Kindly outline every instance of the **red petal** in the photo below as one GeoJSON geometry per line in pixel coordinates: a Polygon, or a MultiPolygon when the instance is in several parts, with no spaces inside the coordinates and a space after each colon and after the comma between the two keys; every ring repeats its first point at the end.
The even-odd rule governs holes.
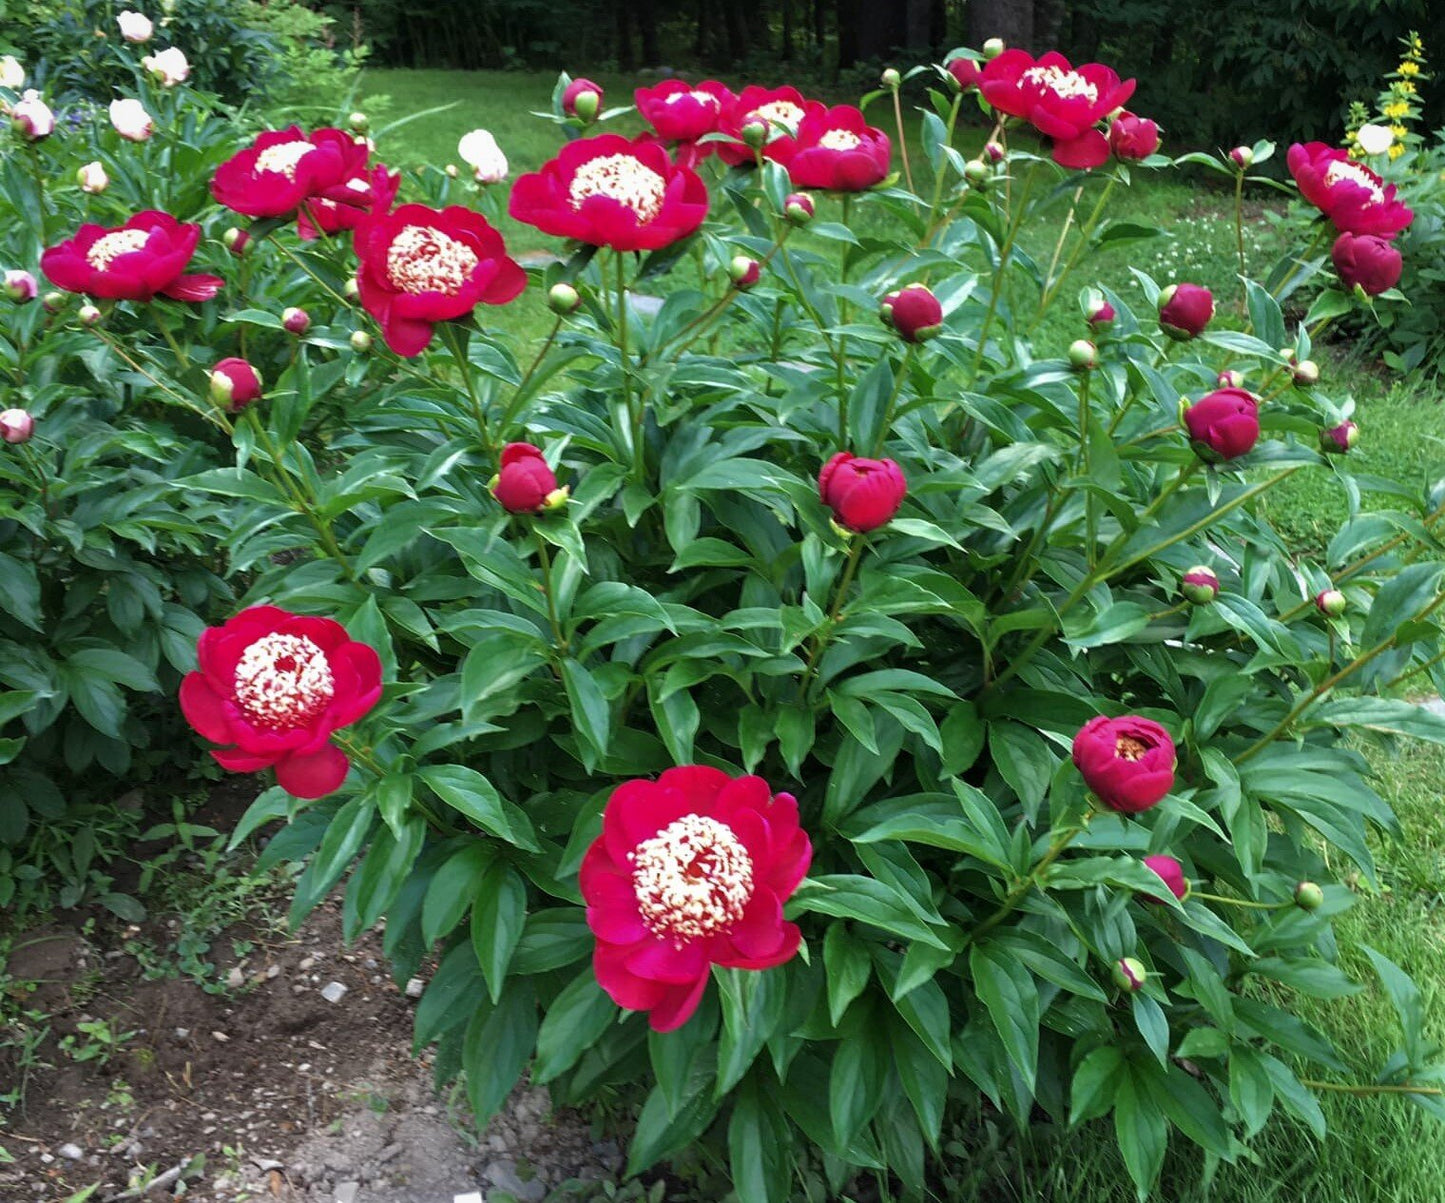
{"type": "Polygon", "coordinates": [[[630,972],[625,965],[627,948],[600,943],[595,947],[593,963],[594,974],[600,986],[616,1004],[628,1010],[649,1011],[666,995],[667,988],[663,983],[641,978],[630,972]]]}
{"type": "Polygon", "coordinates": [[[213,298],[224,285],[224,280],[220,277],[208,274],[190,274],[179,276],[170,284],[159,290],[164,295],[177,300],[195,302],[205,301],[213,298]]]}
{"type": "Polygon", "coordinates": [[[228,714],[225,701],[213,690],[202,673],[193,671],[183,679],[179,692],[179,703],[187,722],[203,737],[215,743],[226,744],[233,742],[228,714]]]}
{"type": "Polygon", "coordinates": [[[638,976],[651,980],[675,984],[691,982],[699,974],[705,975],[709,964],[704,943],[698,940],[678,947],[658,939],[654,938],[640,943],[629,950],[625,959],[627,969],[638,976]]]}
{"type": "Polygon", "coordinates": [[[278,761],[276,766],[278,784],[287,792],[299,798],[319,798],[335,791],[344,781],[350,766],[345,754],[333,745],[327,744],[319,751],[309,755],[292,754],[278,761]]]}
{"type": "Polygon", "coordinates": [[[750,960],[765,959],[776,954],[785,942],[786,934],[783,924],[782,907],[777,897],[769,889],[757,890],[748,903],[741,918],[727,934],[727,938],[740,957],[750,960]]]}
{"type": "Polygon", "coordinates": [[[685,987],[674,987],[666,990],[662,998],[651,1010],[649,1022],[653,1030],[660,1032],[672,1031],[681,1026],[690,1019],[700,1002],[709,980],[709,974],[703,973],[696,981],[685,987]]]}
{"type": "Polygon", "coordinates": [[[1068,168],[1084,170],[1098,167],[1104,164],[1109,156],[1109,145],[1107,139],[1100,131],[1090,128],[1077,138],[1069,141],[1057,140],[1053,143],[1052,156],[1057,163],[1068,168]]]}
{"type": "Polygon", "coordinates": [[[657,782],[658,786],[683,793],[688,808],[680,813],[710,813],[719,794],[731,780],[728,774],[711,766],[689,765],[669,769],[662,773],[657,782]]]}

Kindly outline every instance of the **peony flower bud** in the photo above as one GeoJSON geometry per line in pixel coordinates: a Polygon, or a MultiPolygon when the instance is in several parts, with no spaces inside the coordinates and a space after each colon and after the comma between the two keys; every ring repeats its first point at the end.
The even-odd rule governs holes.
{"type": "Polygon", "coordinates": [[[985,158],[990,162],[996,164],[1000,163],[1006,158],[1006,150],[1001,144],[993,141],[989,141],[985,145],[983,153],[985,158]]]}
{"type": "Polygon", "coordinates": [[[886,89],[894,91],[898,90],[901,86],[902,79],[898,70],[890,67],[884,70],[881,75],[880,80],[881,86],[886,89]]]}
{"type": "Polygon", "coordinates": [[[246,254],[251,240],[251,236],[248,231],[235,227],[230,227],[223,233],[222,238],[223,243],[234,256],[241,257],[246,254]]]}
{"type": "Polygon", "coordinates": [[[1002,38],[994,37],[985,41],[981,49],[985,60],[991,61],[1003,53],[1006,47],[1002,38]]]}
{"type": "Polygon", "coordinates": [[[905,342],[918,343],[935,337],[942,329],[943,313],[941,305],[931,290],[921,283],[913,283],[884,298],[883,306],[888,310],[886,319],[905,342]]]}
{"type": "Polygon", "coordinates": [[[89,327],[99,324],[104,316],[101,310],[93,304],[83,304],[77,311],[78,320],[85,326],[89,327]]]}
{"type": "Polygon", "coordinates": [[[353,300],[357,298],[359,294],[359,284],[356,278],[352,277],[347,280],[343,286],[343,296],[349,300],[353,300]]]}
{"type": "Polygon", "coordinates": [[[251,364],[244,359],[233,357],[221,360],[211,372],[209,391],[211,399],[218,406],[236,414],[262,396],[262,377],[251,364]]]}
{"type": "Polygon", "coordinates": [[[565,90],[562,99],[562,107],[565,114],[577,118],[584,123],[590,123],[595,120],[603,99],[603,89],[595,83],[585,78],[579,78],[572,81],[565,90]]]}
{"type": "Polygon", "coordinates": [[[1075,736],[1072,747],[1072,759],[1089,789],[1105,807],[1120,813],[1134,814],[1149,810],[1173,788],[1177,760],[1175,746],[1168,732],[1158,723],[1141,716],[1127,715],[1117,718],[1097,717],[1089,721],[1075,736]]]}
{"type": "Polygon", "coordinates": [[[77,185],[85,192],[89,194],[99,194],[104,192],[109,185],[109,179],[101,162],[97,160],[89,163],[78,169],[76,175],[77,185]]]}
{"type": "Polygon", "coordinates": [[[562,282],[553,285],[549,291],[547,299],[548,308],[554,313],[560,316],[567,316],[577,311],[581,304],[581,297],[576,288],[570,284],[562,282]]]}
{"type": "Polygon", "coordinates": [[[141,101],[133,98],[113,100],[109,107],[109,115],[113,127],[121,137],[134,142],[145,142],[152,136],[154,128],[153,120],[141,101]]]}
{"type": "Polygon", "coordinates": [[[349,341],[351,348],[358,353],[364,353],[370,350],[373,341],[371,335],[362,329],[354,332],[350,335],[349,341]]]}
{"type": "Polygon", "coordinates": [[[556,477],[540,449],[530,443],[509,443],[501,452],[499,472],[489,486],[494,497],[509,512],[515,514],[536,514],[565,505],[569,490],[559,488],[556,477]]]}
{"type": "Polygon", "coordinates": [[[9,444],[21,444],[29,441],[32,436],[34,427],[34,419],[25,409],[11,408],[0,412],[0,439],[9,444]]]}
{"type": "Polygon", "coordinates": [[[69,294],[53,289],[42,297],[42,306],[45,312],[52,314],[58,313],[65,308],[69,300],[69,294]]]}
{"type": "Polygon", "coordinates": [[[1235,459],[1251,450],[1257,441],[1260,433],[1257,402],[1253,395],[1242,389],[1232,387],[1216,390],[1183,409],[1183,420],[1195,452],[1206,462],[1217,463],[1235,459]]]}
{"type": "Polygon", "coordinates": [[[1302,881],[1296,886],[1293,895],[1296,906],[1305,911],[1310,912],[1317,910],[1323,905],[1324,899],[1323,891],[1318,884],[1308,881],[1302,881]]]}
{"type": "Polygon", "coordinates": [[[1348,605],[1347,597],[1338,589],[1331,588],[1320,591],[1316,596],[1314,600],[1317,609],[1324,615],[1331,618],[1340,617],[1346,612],[1348,605]]]}
{"type": "Polygon", "coordinates": [[[484,185],[496,184],[507,178],[509,168],[507,159],[491,133],[484,129],[475,129],[463,136],[458,144],[458,152],[463,161],[472,169],[475,180],[484,185]]]}
{"type": "Polygon", "coordinates": [[[796,192],[790,194],[785,198],[784,207],[784,214],[788,221],[795,226],[803,226],[807,224],[813,219],[815,212],[815,205],[811,196],[806,193],[796,192]]]}
{"type": "Polygon", "coordinates": [[[741,291],[746,291],[754,286],[760,278],[761,268],[759,261],[748,256],[739,255],[734,257],[729,264],[728,273],[734,287],[741,291]]]}
{"type": "Polygon", "coordinates": [[[1214,316],[1215,306],[1212,294],[1206,287],[1188,283],[1167,286],[1159,295],[1159,322],[1166,333],[1177,340],[1188,340],[1200,335],[1214,316]]]}
{"type": "Polygon", "coordinates": [[[770,124],[762,117],[753,117],[742,123],[739,132],[744,143],[753,150],[759,150],[768,142],[771,132],[770,124]]]}
{"type": "Polygon", "coordinates": [[[20,91],[24,86],[26,79],[26,73],[22,64],[13,55],[6,55],[0,58],[0,87],[14,91],[20,91]]]}
{"type": "Polygon", "coordinates": [[[15,104],[11,110],[11,118],[14,128],[24,137],[32,141],[37,141],[47,137],[54,131],[55,121],[53,112],[33,88],[24,92],[22,99],[15,104]]]}
{"type": "Polygon", "coordinates": [[[1333,427],[1321,430],[1320,439],[1322,450],[1328,454],[1345,454],[1356,445],[1359,435],[1358,425],[1353,421],[1347,420],[1333,427]]]}
{"type": "Polygon", "coordinates": [[[890,329],[894,328],[893,317],[893,306],[899,297],[901,290],[894,290],[884,296],[880,303],[879,316],[881,323],[890,329]]]}
{"type": "Polygon", "coordinates": [[[348,115],[348,127],[353,133],[366,134],[370,127],[369,117],[365,112],[354,111],[348,115]]]}
{"type": "Polygon", "coordinates": [[[281,321],[284,329],[293,335],[300,336],[304,335],[309,328],[311,320],[306,310],[298,307],[289,307],[283,310],[281,321]]]}
{"type": "Polygon", "coordinates": [[[142,44],[149,41],[153,35],[154,29],[152,21],[141,13],[124,9],[116,18],[123,40],[135,44],[142,44]]]}
{"type": "Polygon", "coordinates": [[[1108,133],[1110,147],[1116,157],[1125,161],[1141,161],[1156,152],[1160,142],[1157,123],[1149,119],[1139,117],[1125,110],[1110,125],[1108,133]]]}
{"type": "Polygon", "coordinates": [[[1094,293],[1087,302],[1085,315],[1087,322],[1096,332],[1111,325],[1116,320],[1117,314],[1112,305],[1100,295],[1094,293]]]}
{"type": "Polygon", "coordinates": [[[1254,163],[1254,153],[1252,147],[1240,145],[1230,150],[1228,156],[1232,163],[1241,170],[1249,168],[1254,163]]]}
{"type": "Polygon", "coordinates": [[[448,178],[455,179],[459,177],[459,170],[455,164],[448,163],[444,170],[448,178]]]}
{"type": "Polygon", "coordinates": [[[1389,126],[1371,123],[1361,124],[1356,132],[1355,141],[1360,150],[1369,155],[1380,155],[1388,153],[1395,140],[1395,135],[1389,126]]]}
{"type": "Polygon", "coordinates": [[[1374,235],[1364,234],[1358,235],[1346,232],[1339,235],[1332,247],[1331,254],[1333,264],[1346,289],[1358,289],[1368,296],[1379,295],[1399,283],[1403,268],[1402,254],[1387,239],[1374,235]]]}
{"type": "Polygon", "coordinates": [[[1242,373],[1236,370],[1227,369],[1219,372],[1216,378],[1216,383],[1223,388],[1241,389],[1243,385],[1244,378],[1242,373]]]}
{"type": "Polygon", "coordinates": [[[1071,368],[1077,371],[1089,371],[1097,368],[1099,363],[1097,346],[1092,342],[1085,339],[1079,339],[1070,344],[1067,354],[1071,368]]]}
{"type": "Polygon", "coordinates": [[[1113,969],[1113,979],[1120,989],[1133,994],[1141,989],[1148,977],[1148,971],[1141,961],[1132,957],[1124,957],[1115,962],[1113,969]]]}
{"type": "Polygon", "coordinates": [[[142,58],[142,66],[165,88],[173,87],[187,79],[190,72],[190,66],[183,52],[177,48],[171,46],[155,55],[147,55],[142,58]]]}
{"type": "Polygon", "coordinates": [[[866,533],[884,525],[896,515],[907,493],[906,480],[899,465],[891,459],[859,458],[848,452],[838,452],[822,467],[818,478],[820,497],[832,512],[834,521],[842,532],[866,533]]]}
{"type": "MultiPolygon", "coordinates": [[[[1184,874],[1182,864],[1175,858],[1165,855],[1157,855],[1144,858],[1143,864],[1158,875],[1176,898],[1181,901],[1186,900],[1190,892],[1190,885],[1184,874]]],[[[1146,901],[1160,903],[1163,899],[1150,895],[1144,894],[1140,897],[1146,901]]]]}
{"type": "Polygon", "coordinates": [[[1318,383],[1320,376],[1320,370],[1318,365],[1315,361],[1307,359],[1298,362],[1293,366],[1292,373],[1294,384],[1303,387],[1309,387],[1318,383]]]}
{"type": "Polygon", "coordinates": [[[11,300],[18,303],[28,303],[36,298],[38,291],[38,284],[34,275],[27,270],[14,269],[5,271],[0,291],[11,300]]]}
{"type": "Polygon", "coordinates": [[[945,64],[946,69],[952,79],[961,90],[966,92],[977,90],[982,74],[982,68],[978,61],[961,54],[945,64]]]}
{"type": "Polygon", "coordinates": [[[964,177],[971,186],[982,187],[989,183],[993,177],[993,172],[990,166],[980,160],[975,159],[967,162],[964,168],[964,177]]]}
{"type": "Polygon", "coordinates": [[[1192,605],[1204,605],[1212,603],[1220,592],[1220,582],[1216,573],[1208,566],[1196,566],[1185,572],[1181,579],[1181,593],[1192,605]]]}

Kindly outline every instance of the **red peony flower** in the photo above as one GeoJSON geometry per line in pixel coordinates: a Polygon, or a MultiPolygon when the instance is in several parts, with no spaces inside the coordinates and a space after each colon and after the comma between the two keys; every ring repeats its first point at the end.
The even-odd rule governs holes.
{"type": "Polygon", "coordinates": [[[1396,185],[1386,184],[1374,171],[1350,158],[1347,151],[1319,142],[1291,145],[1287,155],[1288,166],[1304,198],[1317,207],[1340,231],[1360,235],[1375,235],[1390,239],[1411,223],[1414,213],[1396,197],[1396,185]]]}
{"type": "Polygon", "coordinates": [[[1053,159],[1065,167],[1088,170],[1108,161],[1109,140],[1095,127],[1105,116],[1124,105],[1135,90],[1135,80],[1121,81],[1113,70],[1100,64],[1084,64],[1075,68],[1058,52],[1049,52],[1036,61],[1024,50],[1009,49],[984,65],[980,86],[984,98],[999,112],[1023,118],[1053,141],[1053,159]]]}
{"type": "Polygon", "coordinates": [[[501,235],[479,214],[456,205],[439,211],[422,205],[406,204],[391,213],[368,216],[356,229],[354,245],[360,263],[357,278],[361,303],[380,325],[387,345],[400,356],[415,357],[430,344],[435,323],[466,317],[479,303],[506,304],[523,291],[526,281],[525,271],[507,255],[501,235]]]}
{"type": "Polygon", "coordinates": [[[860,109],[844,105],[825,110],[820,106],[804,117],[799,128],[794,152],[787,165],[794,186],[853,193],[873,187],[887,177],[891,163],[891,142],[882,130],[868,126],[860,109]]]}
{"type": "Polygon", "coordinates": [[[349,768],[346,756],[330,742],[331,733],[358,720],[375,705],[382,693],[380,658],[371,647],[351,640],[341,624],[326,618],[299,616],[269,605],[246,608],[219,627],[206,628],[198,641],[199,669],[183,678],[179,701],[187,721],[203,737],[225,747],[212,750],[212,756],[229,771],[250,772],[275,766],[280,787],[298,797],[316,799],[339,788],[349,768]]]}
{"type": "Polygon", "coordinates": [[[355,194],[355,199],[345,204],[323,197],[307,198],[302,204],[297,216],[298,235],[305,241],[318,238],[318,231],[331,235],[354,229],[368,216],[386,214],[390,210],[398,192],[401,179],[400,173],[389,170],[379,163],[369,173],[361,172],[345,182],[346,189],[355,194]]]}
{"type": "Polygon", "coordinates": [[[1107,808],[1123,813],[1140,813],[1156,805],[1174,785],[1176,761],[1175,747],[1167,731],[1158,723],[1142,717],[1129,715],[1117,718],[1097,717],[1089,721],[1077,734],[1073,742],[1072,758],[1089,788],[1107,808]]]}
{"type": "Polygon", "coordinates": [[[1122,160],[1137,161],[1145,159],[1158,149],[1160,142],[1157,124],[1153,121],[1125,111],[1112,121],[1109,127],[1109,145],[1116,157],[1122,160]]]}
{"type": "Polygon", "coordinates": [[[697,158],[704,157],[715,149],[717,142],[694,146],[698,139],[717,130],[720,119],[736,101],[734,94],[722,83],[710,79],[692,87],[680,79],[668,79],[650,88],[635,89],[634,98],[638,111],[663,140],[689,145],[697,158]]]}
{"type": "Polygon", "coordinates": [[[1159,295],[1159,320],[1166,333],[1175,339],[1186,340],[1200,335],[1215,315],[1215,304],[1211,291],[1205,287],[1189,283],[1183,283],[1166,287],[1159,295]]]}
{"type": "Polygon", "coordinates": [[[1384,238],[1377,235],[1365,234],[1359,235],[1346,232],[1340,234],[1333,245],[1331,255],[1333,263],[1344,285],[1348,288],[1360,287],[1367,295],[1379,295],[1399,283],[1403,269],[1402,254],[1384,238]]]}
{"type": "Polygon", "coordinates": [[[506,445],[501,453],[499,473],[490,486],[493,497],[512,514],[539,513],[566,503],[568,490],[559,488],[556,477],[540,449],[531,444],[519,442],[506,445]]]}
{"type": "Polygon", "coordinates": [[[708,197],[706,186],[692,169],[674,163],[661,143],[647,134],[631,141],[619,135],[607,134],[568,143],[539,171],[518,178],[509,201],[509,215],[549,234],[622,251],[657,250],[693,233],[707,215],[708,197]]]}
{"type": "Polygon", "coordinates": [[[1226,388],[1211,392],[1184,410],[1184,422],[1196,453],[1205,461],[1216,462],[1232,460],[1249,452],[1258,440],[1260,430],[1257,399],[1242,388],[1226,388]]]}
{"type": "MultiPolygon", "coordinates": [[[[718,132],[741,139],[743,126],[751,120],[762,121],[770,131],[762,148],[764,156],[786,166],[796,147],[796,134],[803,120],[809,113],[824,108],[819,102],[807,100],[793,87],[769,89],[754,85],[745,88],[719,120],[718,132]]],[[[754,152],[748,146],[737,143],[718,142],[716,151],[723,160],[733,166],[750,165],[755,161],[754,152]]]]}
{"type": "Polygon", "coordinates": [[[233,211],[254,217],[270,217],[294,213],[307,198],[325,198],[341,204],[356,203],[357,194],[347,183],[364,172],[369,153],[368,144],[337,128],[320,129],[309,135],[294,125],[284,130],[264,132],[248,147],[219,166],[210,184],[214,200],[233,211]]]}
{"type": "Polygon", "coordinates": [[[820,498],[833,512],[834,520],[843,528],[859,533],[865,533],[882,526],[895,516],[907,492],[906,480],[899,465],[891,459],[860,458],[847,451],[835,454],[822,468],[819,475],[820,498]]]}
{"type": "Polygon", "coordinates": [[[1322,429],[1320,433],[1320,440],[1323,451],[1328,454],[1345,454],[1355,447],[1359,437],[1359,426],[1353,421],[1347,420],[1330,428],[1322,429]]]}
{"type": "MultiPolygon", "coordinates": [[[[1182,864],[1175,858],[1165,855],[1159,855],[1144,858],[1143,864],[1158,875],[1174,896],[1181,901],[1185,900],[1190,892],[1190,885],[1184,873],[1182,864]]],[[[1147,894],[1140,897],[1147,902],[1162,903],[1163,899],[1147,894]]]]}
{"type": "Polygon", "coordinates": [[[593,965],[599,984],[620,1007],[648,1013],[652,1029],[670,1032],[690,1019],[706,987],[712,965],[760,971],[784,963],[798,951],[802,936],[796,925],[783,919],[782,906],[808,871],[812,853],[810,840],[799,824],[797,803],[790,793],[775,794],[759,776],[732,777],[714,767],[686,766],[666,770],[657,781],[632,780],[614,790],[603,813],[603,831],[584,856],[578,877],[590,927],[597,939],[593,965]]]}
{"type": "Polygon", "coordinates": [[[981,82],[983,66],[979,61],[961,55],[944,64],[963,92],[977,90],[981,82]]]}
{"type": "Polygon", "coordinates": [[[211,399],[219,406],[233,413],[239,412],[262,397],[263,382],[260,374],[246,359],[232,357],[223,359],[217,363],[210,374],[209,387],[211,399]]]}
{"type": "Polygon", "coordinates": [[[41,267],[48,279],[61,289],[101,298],[149,302],[157,294],[184,301],[205,301],[215,296],[224,281],[210,274],[184,274],[201,237],[200,225],[181,223],[165,212],[151,210],[136,214],[120,227],[110,229],[92,224],[82,225],[74,237],[42,252],[41,267]]]}
{"type": "Polygon", "coordinates": [[[925,284],[914,283],[886,296],[881,307],[884,320],[893,327],[904,341],[912,343],[931,338],[940,332],[944,315],[939,300],[925,284]]]}

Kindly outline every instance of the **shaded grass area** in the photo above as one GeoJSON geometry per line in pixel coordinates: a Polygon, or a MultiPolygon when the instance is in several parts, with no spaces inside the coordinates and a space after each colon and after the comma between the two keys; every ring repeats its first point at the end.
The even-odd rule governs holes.
{"type": "MultiPolygon", "coordinates": [[[[1405,1100],[1334,1095],[1322,1099],[1332,1136],[1322,1143],[1289,1119],[1279,1118],[1252,1142],[1248,1159],[1206,1176],[1197,1156],[1176,1137],[1158,1198],[1184,1203],[1295,1203],[1445,1202],[1445,1127],[1405,1100]]],[[[1408,970],[1420,985],[1435,1040],[1445,1037],[1445,750],[1410,747],[1376,758],[1385,793],[1399,812],[1406,838],[1378,845],[1383,891],[1367,896],[1338,923],[1342,944],[1367,943],[1408,970]]],[[[1162,227],[1173,234],[1100,253],[1061,291],[1065,301],[1041,323],[1034,337],[1038,356],[1060,356],[1070,340],[1087,333],[1071,299],[1085,284],[1105,284],[1135,304],[1143,301],[1131,268],[1146,272],[1162,284],[1186,279],[1215,291],[1222,324],[1234,324],[1240,291],[1232,200],[1199,184],[1140,170],[1132,187],[1111,197],[1108,218],[1162,227]]],[[[387,160],[406,167],[454,162],[459,135],[480,125],[495,133],[517,174],[537,167],[555,152],[561,133],[527,111],[549,107],[551,77],[501,72],[372,71],[363,82],[366,95],[391,97],[378,148],[387,160]],[[387,119],[455,101],[456,107],[385,133],[387,119]]],[[[1012,1200],[1051,1203],[1125,1203],[1135,1197],[1107,1124],[1056,1139],[1045,1131],[1021,1141],[984,1125],[956,1146],[948,1202],[1012,1200]]],[[[1331,396],[1354,398],[1362,437],[1351,468],[1417,488],[1445,469],[1440,446],[1445,396],[1438,387],[1390,376],[1350,360],[1342,347],[1317,350],[1331,396]]],[[[1399,1026],[1363,955],[1347,951],[1342,964],[1366,989],[1354,997],[1327,1003],[1298,999],[1300,1014],[1330,1036],[1353,1066],[1377,1066],[1398,1041],[1399,1026]]],[[[1309,554],[1323,547],[1347,513],[1344,490],[1328,466],[1300,472],[1267,500],[1273,517],[1296,547],[1309,554]]],[[[552,322],[535,288],[517,304],[486,318],[488,326],[515,334],[540,336],[552,322]]],[[[1261,276],[1281,248],[1280,237],[1254,203],[1245,235],[1249,273],[1261,276]]],[[[1022,246],[1046,265],[1072,200],[1062,192],[1022,246]]],[[[500,215],[496,220],[514,252],[558,250],[557,242],[500,215]]],[[[629,103],[634,78],[599,76],[611,104],[629,103]]],[[[685,259],[666,288],[699,283],[697,268],[685,259]]],[[[984,131],[971,127],[959,135],[965,154],[977,149],[984,131]]],[[[913,126],[910,152],[916,173],[924,161],[913,126]]],[[[642,127],[632,114],[615,127],[626,134],[642,127]]],[[[891,118],[880,105],[870,115],[891,132],[891,118]]],[[[463,180],[454,200],[475,195],[463,180]]],[[[1021,316],[1031,318],[1030,298],[1022,299],[1021,316]]],[[[863,216],[858,232],[883,218],[863,216]]],[[[837,246],[812,245],[832,257],[837,246]]]]}

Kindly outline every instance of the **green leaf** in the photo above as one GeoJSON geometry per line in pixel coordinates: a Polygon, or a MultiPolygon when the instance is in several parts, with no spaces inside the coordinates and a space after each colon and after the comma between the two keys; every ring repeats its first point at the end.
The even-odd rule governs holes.
{"type": "Polygon", "coordinates": [[[534,975],[570,965],[590,954],[595,944],[582,909],[577,907],[561,907],[534,911],[527,916],[522,933],[512,957],[511,972],[520,975],[534,975]]]}
{"type": "Polygon", "coordinates": [[[532,984],[524,980],[514,983],[494,1007],[478,1009],[468,1026],[462,1049],[462,1063],[466,1073],[466,1087],[475,1123],[482,1127],[499,1110],[526,1068],[538,1036],[537,1006],[532,984]]]}
{"type": "Polygon", "coordinates": [[[544,1084],[569,1069],[614,1022],[619,1009],[602,990],[590,966],[576,976],[551,1004],[537,1034],[536,1057],[532,1073],[532,1082],[544,1084]]]}
{"type": "Polygon", "coordinates": [[[1117,1142],[1141,1203],[1150,1195],[1159,1176],[1168,1142],[1168,1126],[1163,1112],[1149,1099],[1142,1099],[1133,1077],[1126,1074],[1118,1083],[1115,1096],[1114,1122],[1117,1142]]]}
{"type": "Polygon", "coordinates": [[[888,1069],[887,1046],[868,1025],[860,1023],[854,1031],[840,1042],[834,1054],[829,1080],[829,1113],[836,1140],[845,1145],[849,1144],[879,1106],[885,1077],[888,1069]]]}
{"type": "Polygon", "coordinates": [[[723,1026],[718,1048],[716,1094],[720,1097],[742,1079],[763,1046],[776,1030],[786,1011],[786,975],[777,971],[751,971],[726,969],[717,971],[723,1026]]]}
{"type": "Polygon", "coordinates": [[[477,883],[471,916],[471,939],[493,1003],[499,1003],[510,962],[524,930],[527,918],[525,882],[511,865],[500,859],[493,859],[483,870],[477,883]]]}
{"type": "Polygon", "coordinates": [[[477,771],[460,765],[434,765],[423,767],[416,774],[438,798],[492,834],[519,848],[533,852],[541,852],[531,822],[523,811],[502,799],[492,784],[477,771]]]}
{"type": "Polygon", "coordinates": [[[417,1006],[414,1024],[413,1052],[418,1052],[442,1034],[472,1018],[484,986],[480,971],[469,943],[463,941],[453,945],[443,958],[435,974],[427,985],[417,1006]]]}
{"type": "Polygon", "coordinates": [[[1360,944],[1361,948],[1369,958],[1402,1025],[1406,1055],[1410,1068],[1422,1068],[1425,1060],[1425,1035],[1421,993],[1417,985],[1399,966],[1368,945],[1360,944]]]}
{"type": "Polygon", "coordinates": [[[946,948],[946,944],[907,904],[895,889],[871,878],[843,874],[808,878],[793,895],[788,908],[790,913],[805,911],[858,920],[906,939],[919,940],[939,948],[946,948]]]}
{"type": "Polygon", "coordinates": [[[611,713],[609,704],[591,673],[576,660],[569,658],[561,663],[563,682],[569,702],[574,727],[591,749],[596,760],[607,756],[610,741],[611,713]]]}
{"type": "Polygon", "coordinates": [[[836,921],[829,925],[824,938],[823,951],[830,1021],[836,1028],[850,1003],[860,995],[867,984],[871,971],[871,962],[866,945],[850,934],[842,921],[836,921]]]}
{"type": "Polygon", "coordinates": [[[296,885],[288,920],[293,929],[315,908],[336,883],[364,844],[376,816],[374,802],[363,794],[349,800],[338,809],[327,826],[319,847],[296,885]]]}
{"type": "Polygon", "coordinates": [[[790,1150],[790,1127],[770,1092],[761,1088],[754,1078],[749,1078],[737,1093],[728,1127],[728,1142],[732,1184],[739,1200],[760,1203],[788,1203],[792,1177],[792,1158],[790,1150]]]}
{"type": "Polygon", "coordinates": [[[1032,1091],[1037,1070],[1040,1009],[1037,987],[1031,974],[1003,950],[983,944],[974,946],[970,953],[970,969],[976,993],[986,1008],[1010,1061],[1032,1091]]]}
{"type": "Polygon", "coordinates": [[[427,890],[422,912],[422,933],[424,942],[429,945],[450,934],[467,912],[475,895],[477,883],[483,871],[494,860],[495,852],[480,840],[472,840],[452,854],[436,871],[427,890]]]}
{"type": "Polygon", "coordinates": [[[1073,1126],[1104,1114],[1111,1108],[1124,1064],[1123,1054],[1116,1046],[1107,1045],[1094,1050],[1080,1062],[1074,1074],[1070,1091],[1070,1107],[1069,1124],[1073,1126]]]}

